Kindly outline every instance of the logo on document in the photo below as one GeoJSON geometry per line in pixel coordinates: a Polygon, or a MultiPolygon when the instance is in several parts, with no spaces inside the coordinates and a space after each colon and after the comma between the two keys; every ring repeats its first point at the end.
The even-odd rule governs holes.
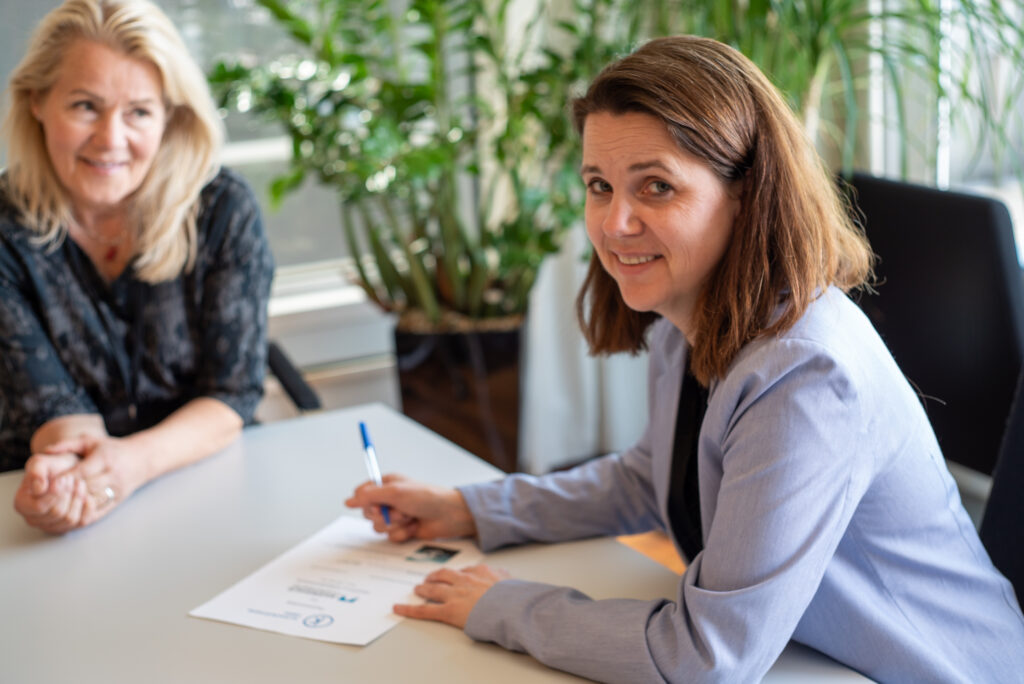
{"type": "Polygon", "coordinates": [[[306,627],[315,628],[321,628],[329,626],[334,622],[334,618],[332,616],[324,614],[317,614],[313,615],[309,615],[303,619],[303,623],[306,627]]]}

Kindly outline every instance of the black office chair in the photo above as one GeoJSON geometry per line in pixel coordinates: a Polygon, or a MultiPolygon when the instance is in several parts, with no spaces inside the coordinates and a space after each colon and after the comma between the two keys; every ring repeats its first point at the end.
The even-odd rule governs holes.
{"type": "Polygon", "coordinates": [[[267,361],[269,370],[278,380],[288,396],[296,407],[301,411],[321,409],[321,402],[319,396],[305,380],[299,371],[277,343],[269,340],[267,361]]]}
{"type": "Polygon", "coordinates": [[[985,474],[993,473],[1024,358],[1024,285],[1007,207],[997,200],[855,174],[851,181],[855,205],[861,210],[866,234],[879,258],[877,294],[863,293],[859,302],[889,347],[901,369],[919,391],[946,458],[985,474]]]}
{"type": "Polygon", "coordinates": [[[1024,601],[1024,374],[1021,374],[998,460],[993,473],[993,482],[980,529],[980,536],[994,563],[1013,584],[1019,601],[1024,601]]]}
{"type": "Polygon", "coordinates": [[[855,174],[851,181],[855,205],[862,211],[865,230],[875,252],[879,255],[877,294],[863,294],[860,301],[908,378],[918,388],[946,458],[992,477],[993,481],[979,534],[993,561],[1015,587],[1018,598],[1024,598],[1024,328],[1024,288],[1010,218],[1005,206],[996,200],[855,174]]]}

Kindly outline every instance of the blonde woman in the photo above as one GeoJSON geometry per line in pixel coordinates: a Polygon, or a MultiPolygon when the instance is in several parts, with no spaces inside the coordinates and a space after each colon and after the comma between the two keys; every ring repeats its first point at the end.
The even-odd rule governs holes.
{"type": "Polygon", "coordinates": [[[394,607],[399,614],[453,624],[474,638],[530,653],[546,664],[597,680],[613,682],[760,682],[790,639],[802,642],[880,682],[1010,682],[1024,674],[1024,620],[1010,584],[993,566],[963,508],[921,404],[866,318],[844,292],[864,284],[871,270],[871,250],[844,211],[836,189],[780,95],[750,61],[728,46],[691,36],[655,40],[605,69],[573,108],[583,147],[581,174],[587,189],[585,219],[594,254],[578,305],[585,335],[596,354],[649,347],[649,424],[635,447],[544,478],[521,475],[456,490],[422,486],[391,475],[381,487],[364,483],[347,503],[358,508],[393,540],[474,535],[485,550],[513,544],[665,529],[689,563],[672,600],[593,600],[568,588],[512,579],[485,566],[433,572],[415,591],[428,603],[394,607]],[[389,524],[380,516],[381,505],[391,506],[389,524]]]}
{"type": "Polygon", "coordinates": [[[167,17],[147,0],[67,0],[44,18],[10,79],[4,133],[9,166],[0,178],[0,470],[26,468],[14,505],[28,523],[56,534],[87,525],[104,516],[146,482],[224,447],[250,419],[261,395],[265,356],[266,306],[273,266],[254,195],[235,173],[218,168],[216,159],[223,132],[202,74],[167,17]]]}

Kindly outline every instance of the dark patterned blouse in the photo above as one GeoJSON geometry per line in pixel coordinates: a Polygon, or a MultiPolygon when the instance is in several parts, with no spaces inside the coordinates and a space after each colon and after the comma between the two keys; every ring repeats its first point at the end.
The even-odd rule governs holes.
{"type": "Polygon", "coordinates": [[[192,399],[208,396],[223,401],[249,423],[262,393],[266,354],[267,301],[274,267],[255,197],[239,175],[224,169],[202,191],[198,222],[198,258],[193,270],[167,282],[151,285],[135,279],[130,267],[108,285],[83,251],[69,238],[54,250],[34,243],[5,196],[0,177],[0,471],[22,467],[29,456],[30,436],[46,421],[67,414],[90,413],[103,415],[108,432],[118,437],[152,426],[192,399]]]}

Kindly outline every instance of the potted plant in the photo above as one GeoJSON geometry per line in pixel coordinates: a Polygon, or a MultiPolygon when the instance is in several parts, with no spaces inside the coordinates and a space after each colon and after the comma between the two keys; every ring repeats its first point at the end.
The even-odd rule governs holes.
{"type": "Polygon", "coordinates": [[[607,0],[576,3],[586,11],[581,21],[551,23],[544,4],[518,34],[506,36],[509,2],[486,3],[482,0],[411,0],[401,13],[380,0],[258,1],[295,40],[295,53],[259,60],[243,58],[216,63],[208,78],[223,107],[254,112],[282,124],[292,142],[290,171],[273,182],[270,195],[277,200],[310,178],[335,189],[340,203],[343,229],[352,259],[352,276],[375,304],[396,315],[396,351],[405,412],[508,471],[516,467],[519,388],[519,332],[541,260],[558,249],[563,234],[576,220],[583,203],[575,141],[566,111],[570,89],[584,83],[613,53],[607,41],[595,39],[607,0]],[[536,45],[545,38],[569,49],[559,53],[536,45]]]}

